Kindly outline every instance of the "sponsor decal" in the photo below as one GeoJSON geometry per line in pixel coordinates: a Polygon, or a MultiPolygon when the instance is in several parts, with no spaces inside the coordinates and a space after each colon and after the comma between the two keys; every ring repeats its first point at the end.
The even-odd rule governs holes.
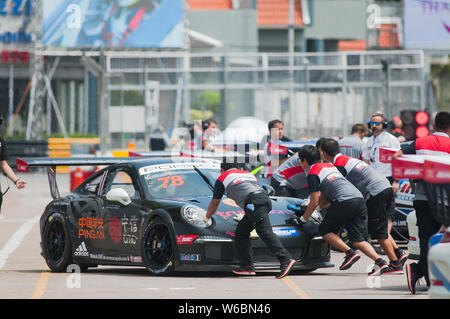
{"type": "Polygon", "coordinates": [[[89,254],[86,247],[85,242],[82,242],[75,251],[74,254],[74,256],[78,256],[87,257],[89,256],[89,254]]]}
{"type": "Polygon", "coordinates": [[[298,216],[295,213],[289,210],[272,210],[268,213],[271,214],[281,215],[285,215],[298,216]]]}
{"type": "Polygon", "coordinates": [[[199,169],[220,169],[220,164],[218,163],[199,163],[196,162],[192,163],[173,163],[154,165],[143,167],[139,169],[140,176],[141,175],[145,175],[161,171],[166,171],[184,169],[189,170],[194,168],[194,166],[198,168],[199,169]]]}
{"type": "Polygon", "coordinates": [[[327,179],[331,182],[337,178],[338,176],[338,174],[331,174],[327,176],[327,179]]]}
{"type": "Polygon", "coordinates": [[[122,233],[120,221],[115,216],[111,219],[109,227],[109,233],[112,240],[117,244],[121,241],[122,237],[122,233]]]}
{"type": "MultiPolygon", "coordinates": [[[[225,212],[217,211],[215,214],[221,217],[226,220],[227,220],[230,218],[241,217],[245,212],[242,210],[239,210],[235,211],[223,211],[225,212]]],[[[296,216],[296,214],[291,211],[287,210],[272,210],[268,213],[270,214],[281,215],[287,215],[296,216]]]]}
{"type": "Polygon", "coordinates": [[[136,234],[137,234],[138,230],[138,217],[136,216],[132,216],[128,219],[125,215],[121,220],[122,228],[122,240],[124,244],[136,244],[138,238],[136,234]]]}
{"type": "Polygon", "coordinates": [[[189,244],[193,244],[193,241],[200,235],[178,235],[177,234],[176,239],[178,245],[189,244]]]}
{"type": "Polygon", "coordinates": [[[233,200],[229,198],[226,198],[222,200],[223,203],[230,206],[239,207],[234,200],[233,200]]]}
{"type": "Polygon", "coordinates": [[[401,179],[399,182],[399,190],[395,195],[395,200],[397,204],[401,204],[412,205],[412,203],[415,197],[412,191],[412,188],[410,183],[409,180],[405,179],[401,179]]]}
{"type": "Polygon", "coordinates": [[[172,176],[168,176],[162,177],[157,179],[157,182],[161,182],[163,187],[163,189],[167,189],[170,186],[175,186],[175,187],[184,185],[184,182],[182,176],[178,175],[174,175],[172,176]]]}
{"type": "Polygon", "coordinates": [[[278,237],[285,237],[298,236],[299,234],[298,230],[295,228],[291,227],[288,227],[284,228],[274,228],[273,231],[278,237]]]}
{"type": "Polygon", "coordinates": [[[397,207],[395,208],[397,212],[406,216],[407,215],[413,211],[415,210],[411,208],[403,208],[397,207]]]}
{"type": "Polygon", "coordinates": [[[436,178],[441,179],[449,179],[450,177],[450,172],[449,172],[440,171],[436,173],[436,178]]]}
{"type": "Polygon", "coordinates": [[[201,260],[201,255],[199,254],[195,254],[181,253],[180,256],[180,260],[185,261],[197,261],[197,262],[201,260]]]}
{"type": "Polygon", "coordinates": [[[90,253],[89,256],[92,259],[94,259],[106,261],[111,261],[126,262],[130,261],[130,256],[106,256],[102,254],[94,254],[90,253]]]}
{"type": "Polygon", "coordinates": [[[103,219],[101,218],[87,218],[83,217],[78,220],[79,229],[78,232],[78,238],[91,239],[105,239],[105,235],[103,227],[103,219]]]}
{"type": "Polygon", "coordinates": [[[229,219],[231,217],[239,217],[244,214],[244,211],[242,210],[238,210],[240,211],[230,211],[222,212],[218,211],[214,214],[216,214],[220,216],[224,219],[229,219]]]}
{"type": "Polygon", "coordinates": [[[405,169],[403,173],[404,174],[409,176],[410,175],[419,175],[421,174],[421,170],[417,169],[405,169]]]}
{"type": "Polygon", "coordinates": [[[140,256],[130,256],[129,259],[130,257],[130,262],[135,263],[142,263],[142,257],[140,256]]]}
{"type": "Polygon", "coordinates": [[[392,226],[401,227],[407,227],[407,221],[399,221],[393,220],[392,222],[392,226]]]}

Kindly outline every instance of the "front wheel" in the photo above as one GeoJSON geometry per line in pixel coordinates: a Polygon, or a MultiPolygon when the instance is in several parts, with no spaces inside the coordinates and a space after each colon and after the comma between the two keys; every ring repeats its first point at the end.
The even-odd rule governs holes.
{"type": "Polygon", "coordinates": [[[58,272],[66,271],[68,265],[72,264],[71,247],[71,240],[63,217],[58,213],[53,213],[48,219],[44,227],[42,242],[43,240],[43,255],[49,268],[53,271],[58,272]]]}
{"type": "Polygon", "coordinates": [[[169,226],[160,218],[154,218],[148,224],[143,234],[141,252],[142,250],[142,259],[144,264],[148,270],[157,275],[167,274],[173,271],[175,267],[174,258],[174,252],[175,244],[171,238],[169,226]]]}

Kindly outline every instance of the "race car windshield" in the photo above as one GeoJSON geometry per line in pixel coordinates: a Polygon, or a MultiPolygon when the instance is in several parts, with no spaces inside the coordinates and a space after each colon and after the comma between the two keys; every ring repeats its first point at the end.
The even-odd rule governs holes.
{"type": "MultiPolygon", "coordinates": [[[[145,181],[145,183],[152,198],[173,198],[186,197],[209,196],[213,195],[210,187],[203,178],[203,177],[194,170],[180,169],[178,170],[160,171],[147,174],[142,176],[145,181]]],[[[202,169],[201,171],[204,176],[211,181],[215,181],[221,173],[218,169],[202,169]]]]}

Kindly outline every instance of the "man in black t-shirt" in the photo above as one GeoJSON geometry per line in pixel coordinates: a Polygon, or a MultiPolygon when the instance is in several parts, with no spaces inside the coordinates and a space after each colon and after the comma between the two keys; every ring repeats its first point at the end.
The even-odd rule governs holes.
{"type": "MultiPolygon", "coordinates": [[[[17,178],[7,161],[8,159],[8,154],[6,144],[3,138],[1,136],[0,139],[0,167],[3,172],[4,175],[8,178],[15,184],[18,189],[21,189],[25,187],[26,184],[27,183],[17,178]]],[[[3,194],[0,189],[0,212],[3,199],[3,194]]],[[[1,119],[0,117],[0,126],[1,124],[1,119]]]]}

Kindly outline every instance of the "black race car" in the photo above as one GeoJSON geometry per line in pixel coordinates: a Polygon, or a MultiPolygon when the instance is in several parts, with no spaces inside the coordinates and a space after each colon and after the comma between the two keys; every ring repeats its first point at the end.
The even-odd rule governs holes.
{"type": "MultiPolygon", "coordinates": [[[[203,218],[212,195],[212,185],[220,174],[220,165],[218,161],[190,158],[136,158],[88,158],[54,159],[49,158],[18,160],[18,169],[23,171],[29,166],[47,166],[53,201],[48,204],[40,220],[42,254],[51,271],[65,271],[69,264],[78,264],[82,270],[99,265],[144,266],[154,274],[164,274],[177,270],[190,271],[229,270],[237,266],[236,252],[233,243],[235,227],[243,212],[232,200],[224,197],[217,211],[208,222],[203,218]],[[105,165],[112,164],[95,173],[65,197],[59,197],[55,175],[55,167],[61,165],[105,165]]],[[[295,211],[288,209],[288,205],[306,208],[302,200],[291,198],[271,197],[273,206],[270,216],[274,231],[280,238],[283,244],[297,261],[294,269],[312,271],[318,268],[331,267],[329,245],[317,234],[318,222],[312,219],[302,226],[295,211]]],[[[255,234],[253,244],[256,269],[279,269],[279,263],[260,239],[255,234]]],[[[316,213],[316,220],[321,217],[316,213]]]]}

